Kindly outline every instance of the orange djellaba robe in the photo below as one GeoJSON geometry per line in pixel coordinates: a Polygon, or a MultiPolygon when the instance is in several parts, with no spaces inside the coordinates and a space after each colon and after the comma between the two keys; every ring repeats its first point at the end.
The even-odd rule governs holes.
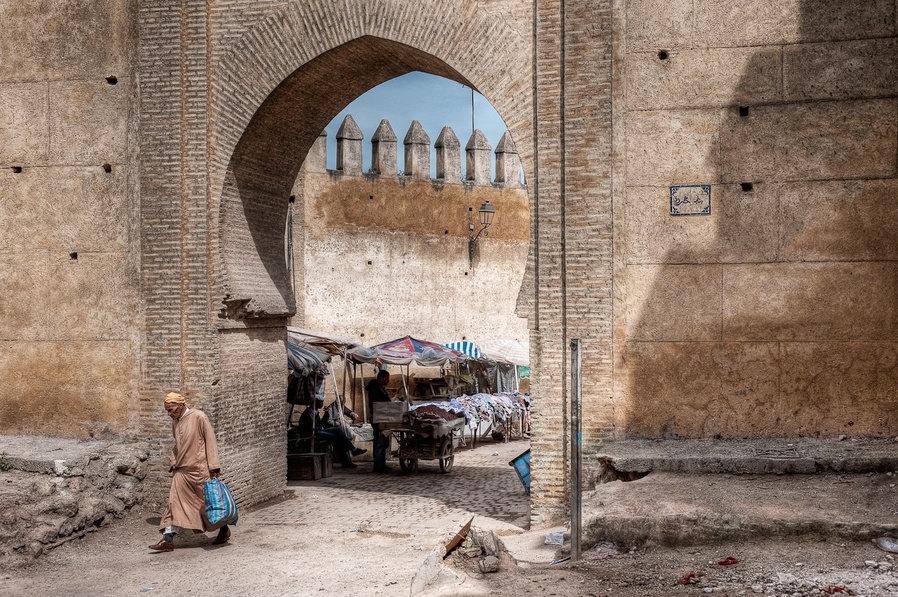
{"type": "Polygon", "coordinates": [[[172,469],[172,478],[168,504],[160,522],[160,530],[170,525],[199,532],[211,531],[204,522],[205,499],[203,489],[203,483],[210,479],[210,470],[220,468],[218,449],[213,429],[205,413],[195,409],[190,409],[178,420],[172,422],[172,431],[175,442],[170,458],[172,469]]]}

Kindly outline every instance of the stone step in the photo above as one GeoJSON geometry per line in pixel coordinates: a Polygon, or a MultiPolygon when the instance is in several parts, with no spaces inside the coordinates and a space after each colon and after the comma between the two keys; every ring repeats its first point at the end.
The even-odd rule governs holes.
{"type": "Polygon", "coordinates": [[[760,537],[799,536],[824,540],[868,540],[879,536],[898,536],[898,460],[893,453],[898,445],[892,440],[766,440],[731,442],[713,441],[703,442],[645,441],[610,442],[596,455],[601,471],[594,489],[585,491],[582,508],[584,542],[612,541],[620,546],[708,544],[760,537]]]}
{"type": "Polygon", "coordinates": [[[836,440],[799,438],[795,439],[723,440],[616,440],[603,445],[592,460],[598,464],[598,474],[606,479],[615,479],[615,472],[626,478],[635,478],[641,473],[658,472],[761,474],[812,474],[824,472],[838,472],[857,473],[898,471],[898,442],[894,439],[848,439],[836,440]]]}

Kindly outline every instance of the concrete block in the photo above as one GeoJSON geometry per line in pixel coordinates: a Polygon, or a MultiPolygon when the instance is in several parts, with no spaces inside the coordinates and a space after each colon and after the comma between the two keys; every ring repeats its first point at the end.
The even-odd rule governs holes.
{"type": "Polygon", "coordinates": [[[44,434],[60,437],[83,438],[124,432],[133,411],[130,406],[136,370],[136,358],[130,341],[53,341],[49,342],[12,342],[0,352],[0,375],[5,380],[0,389],[0,401],[5,405],[0,411],[0,425],[7,433],[44,434]]]}
{"type": "Polygon", "coordinates": [[[783,185],[780,192],[782,215],[782,259],[788,261],[867,261],[898,260],[898,179],[793,183],[783,185]]]}
{"type": "Polygon", "coordinates": [[[884,37],[895,34],[894,3],[890,0],[872,0],[858,3],[841,0],[817,0],[810,2],[803,0],[782,0],[775,2],[760,0],[696,0],[694,42],[697,47],[742,46],[753,46],[769,44],[788,44],[810,41],[842,39],[856,39],[859,31],[863,31],[865,37],[884,37]]]}
{"type": "Polygon", "coordinates": [[[626,278],[626,310],[628,339],[657,341],[714,340],[720,338],[721,294],[721,265],[659,265],[655,266],[629,266],[624,274],[626,278]]]}
{"type": "Polygon", "coordinates": [[[27,251],[44,249],[66,254],[75,251],[122,251],[128,247],[131,211],[127,190],[128,177],[125,169],[114,167],[107,174],[99,164],[83,167],[25,168],[18,175],[7,169],[0,169],[0,251],[27,251]],[[19,234],[19,230],[30,230],[29,234],[19,234]]]}
{"type": "Polygon", "coordinates": [[[34,340],[46,330],[50,314],[49,303],[50,298],[48,290],[49,268],[46,252],[29,252],[27,253],[0,253],[0,286],[8,299],[0,301],[0,340],[34,340]]]}
{"type": "Polygon", "coordinates": [[[783,94],[786,101],[825,99],[872,98],[898,95],[898,39],[893,37],[885,39],[875,39],[794,45],[783,47],[783,94]]]}
{"type": "Polygon", "coordinates": [[[659,59],[657,52],[637,53],[628,55],[626,85],[628,110],[667,109],[740,105],[775,102],[781,98],[781,53],[779,48],[750,48],[721,48],[674,51],[665,59],[659,59]]]}
{"type": "Polygon", "coordinates": [[[722,263],[769,262],[776,260],[779,246],[779,205],[778,186],[774,184],[746,182],[746,185],[741,184],[728,185],[724,184],[712,186],[712,213],[718,222],[717,241],[719,248],[719,258],[722,263]]]}
{"type": "Polygon", "coordinates": [[[723,266],[723,339],[730,340],[766,341],[775,340],[885,340],[894,338],[896,331],[896,307],[898,303],[898,267],[893,263],[783,263],[779,264],[738,264],[723,266]]]}
{"type": "Polygon", "coordinates": [[[46,83],[23,83],[19,84],[0,84],[0,105],[3,111],[3,117],[0,121],[0,165],[45,164],[48,156],[48,140],[47,87],[46,83]]]}
{"type": "Polygon", "coordinates": [[[898,148],[898,100],[888,99],[850,102],[827,102],[773,106],[752,107],[746,117],[740,117],[736,110],[729,111],[720,131],[720,173],[725,181],[887,177],[895,173],[898,148]]]}

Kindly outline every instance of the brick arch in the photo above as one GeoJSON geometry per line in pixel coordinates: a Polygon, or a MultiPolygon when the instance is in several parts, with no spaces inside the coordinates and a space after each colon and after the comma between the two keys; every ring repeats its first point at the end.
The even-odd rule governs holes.
{"type": "Polygon", "coordinates": [[[285,316],[295,309],[283,258],[283,225],[290,189],[303,158],[324,126],[347,104],[377,84],[415,70],[449,78],[479,90],[503,116],[520,152],[526,175],[530,170],[532,110],[528,92],[530,87],[529,48],[519,33],[490,15],[477,13],[449,18],[440,12],[446,2],[432,1],[432,11],[423,6],[412,15],[395,16],[398,5],[386,3],[343,2],[341,7],[330,1],[296,3],[268,16],[234,42],[217,63],[210,109],[217,124],[213,132],[217,159],[230,159],[216,165],[209,183],[212,197],[221,196],[220,210],[221,314],[236,318],[285,316]]]}
{"type": "MultiPolygon", "coordinates": [[[[196,151],[201,168],[164,171],[166,154],[152,155],[144,175],[144,205],[166,218],[167,230],[186,238],[193,227],[206,226],[207,253],[184,252],[190,266],[207,275],[180,282],[180,320],[174,319],[164,287],[153,284],[168,274],[168,247],[158,244],[160,256],[147,252],[149,320],[166,324],[147,341],[148,368],[171,377],[180,372],[182,386],[195,387],[199,404],[212,414],[238,499],[252,504],[280,494],[286,470],[284,343],[284,318],[295,308],[284,257],[284,228],[290,191],[305,154],[329,121],[348,103],[377,84],[416,69],[459,81],[480,91],[503,117],[520,153],[528,180],[532,182],[532,17],[519,14],[512,24],[474,2],[461,9],[455,0],[305,0],[273,6],[245,2],[246,11],[207,3],[205,13],[188,15],[172,9],[164,24],[153,11],[144,31],[152,32],[144,46],[153,52],[158,39],[170,55],[186,54],[187,66],[174,74],[181,77],[180,96],[156,97],[141,119],[169,136],[156,135],[171,153],[196,151]],[[171,196],[155,193],[162,179],[183,196],[179,206],[170,210],[171,196]],[[203,180],[206,213],[189,210],[200,188],[203,180]],[[166,331],[178,328],[180,345],[171,344],[166,331]],[[180,25],[180,39],[169,34],[171,21],[180,25]],[[185,120],[193,108],[206,119],[185,120]],[[202,307],[190,298],[208,292],[202,307]],[[191,67],[208,78],[193,82],[191,67]],[[177,103],[170,113],[153,111],[177,103]]],[[[150,398],[156,378],[151,377],[143,390],[150,398]]]]}

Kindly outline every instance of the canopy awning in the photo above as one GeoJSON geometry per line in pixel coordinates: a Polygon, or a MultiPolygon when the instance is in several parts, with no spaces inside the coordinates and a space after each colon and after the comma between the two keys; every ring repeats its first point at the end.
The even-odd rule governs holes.
{"type": "Polygon", "coordinates": [[[316,372],[326,371],[325,364],[331,360],[331,355],[326,352],[310,347],[297,344],[288,340],[287,348],[288,362],[288,369],[291,375],[295,377],[304,377],[316,372]]]}
{"type": "Polygon", "coordinates": [[[347,350],[347,357],[351,360],[361,363],[378,363],[398,365],[407,365],[414,363],[424,366],[442,366],[449,362],[456,363],[465,361],[468,357],[462,353],[433,342],[413,338],[409,335],[392,341],[376,345],[368,348],[360,347],[347,350]]]}
{"type": "Polygon", "coordinates": [[[499,339],[481,342],[480,346],[483,357],[502,363],[524,366],[529,366],[529,345],[517,339],[499,339]]]}
{"type": "Polygon", "coordinates": [[[473,359],[479,359],[481,356],[481,350],[473,342],[465,341],[454,341],[456,342],[451,342],[444,345],[446,347],[459,352],[473,359]]]}
{"type": "Polygon", "coordinates": [[[335,356],[343,356],[348,349],[362,346],[353,339],[292,326],[287,326],[288,338],[290,342],[320,350],[335,356]]]}

